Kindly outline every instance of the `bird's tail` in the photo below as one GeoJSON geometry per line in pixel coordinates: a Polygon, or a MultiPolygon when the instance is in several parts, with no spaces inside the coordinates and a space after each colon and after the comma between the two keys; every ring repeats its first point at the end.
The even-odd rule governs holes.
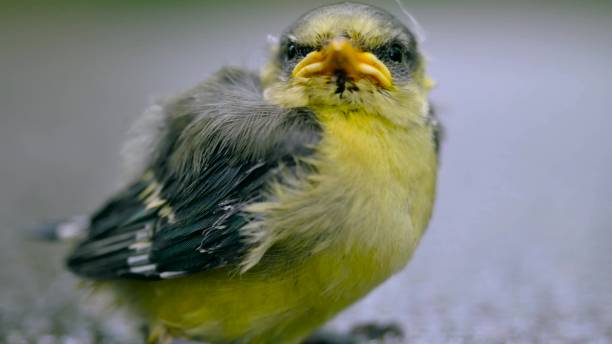
{"type": "Polygon", "coordinates": [[[90,224],[90,218],[87,216],[76,216],[74,217],[57,221],[48,222],[33,228],[31,231],[32,238],[47,241],[66,241],[80,238],[86,235],[90,224]]]}

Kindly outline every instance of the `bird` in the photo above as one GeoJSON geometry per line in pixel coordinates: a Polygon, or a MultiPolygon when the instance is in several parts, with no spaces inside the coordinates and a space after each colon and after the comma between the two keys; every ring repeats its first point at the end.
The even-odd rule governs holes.
{"type": "Polygon", "coordinates": [[[125,187],[91,215],[53,224],[56,236],[77,238],[66,260],[67,268],[97,290],[108,290],[119,307],[125,307],[148,328],[146,343],[164,343],[181,338],[211,343],[301,343],[320,326],[399,271],[408,263],[427,227],[435,202],[440,133],[440,124],[431,109],[428,96],[434,84],[426,72],[426,62],[415,33],[390,13],[373,6],[348,2],[315,8],[302,16],[272,41],[268,60],[259,72],[227,66],[191,89],[152,105],[136,122],[125,149],[131,178],[125,187]]]}

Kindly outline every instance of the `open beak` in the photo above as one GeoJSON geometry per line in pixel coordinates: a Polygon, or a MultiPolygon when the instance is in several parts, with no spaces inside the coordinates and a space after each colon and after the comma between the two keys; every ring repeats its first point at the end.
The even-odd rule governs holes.
{"type": "Polygon", "coordinates": [[[348,77],[356,81],[365,78],[369,78],[385,88],[389,88],[392,84],[392,78],[391,74],[387,68],[374,54],[367,52],[362,52],[354,48],[346,38],[341,37],[334,39],[319,51],[312,52],[305,56],[295,67],[292,72],[292,77],[307,78],[317,76],[326,75],[330,76],[342,72],[348,77]]]}

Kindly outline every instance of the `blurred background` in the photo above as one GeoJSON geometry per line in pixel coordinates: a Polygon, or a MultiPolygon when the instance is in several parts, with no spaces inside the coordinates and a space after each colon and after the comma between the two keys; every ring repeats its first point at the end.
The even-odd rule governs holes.
{"type": "MultiPolygon", "coordinates": [[[[327,325],[332,329],[345,330],[363,322],[400,323],[407,343],[612,343],[612,120],[611,112],[612,4],[608,1],[402,1],[425,29],[427,38],[423,46],[430,59],[430,73],[439,83],[432,96],[447,132],[443,147],[437,206],[431,226],[409,267],[327,325]]],[[[75,290],[76,280],[61,268],[66,246],[26,241],[23,229],[43,220],[92,211],[121,186],[120,147],[129,125],[154,98],[189,88],[225,64],[257,68],[266,57],[266,35],[278,33],[302,13],[327,1],[133,1],[0,2],[0,343],[133,343],[139,336],[120,315],[96,312],[97,306],[75,290]]],[[[393,0],[372,2],[407,20],[393,0]]]]}

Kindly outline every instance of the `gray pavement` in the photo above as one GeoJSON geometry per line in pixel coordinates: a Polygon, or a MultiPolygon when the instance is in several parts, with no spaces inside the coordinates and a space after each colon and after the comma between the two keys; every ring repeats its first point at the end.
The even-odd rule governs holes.
{"type": "MultiPolygon", "coordinates": [[[[431,226],[409,267],[329,324],[330,328],[344,330],[360,322],[398,322],[404,329],[407,343],[612,343],[612,331],[612,100],[611,93],[612,67],[612,4],[601,2],[432,2],[419,1],[405,4],[426,28],[430,71],[439,84],[433,95],[448,133],[443,148],[437,207],[431,226]]],[[[66,246],[27,242],[20,229],[42,220],[91,211],[121,186],[119,151],[128,126],[155,96],[168,95],[191,86],[225,64],[256,67],[264,58],[266,34],[275,33],[316,3],[265,2],[258,5],[242,0],[219,5],[191,2],[181,5],[125,5],[117,0],[110,5],[6,6],[0,13],[0,263],[0,343],[130,343],[136,334],[119,316],[97,313],[98,307],[75,290],[76,280],[60,267],[66,246]]],[[[378,4],[399,13],[392,0],[378,4]]]]}

